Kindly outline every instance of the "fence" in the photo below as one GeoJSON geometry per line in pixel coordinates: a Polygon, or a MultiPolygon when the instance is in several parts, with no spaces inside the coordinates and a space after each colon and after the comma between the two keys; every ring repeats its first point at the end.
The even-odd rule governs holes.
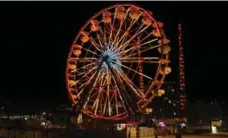
{"type": "Polygon", "coordinates": [[[154,138],[155,134],[155,130],[153,128],[143,127],[139,127],[138,133],[136,127],[128,127],[127,130],[127,138],[139,138],[137,137],[142,138],[154,138]]]}

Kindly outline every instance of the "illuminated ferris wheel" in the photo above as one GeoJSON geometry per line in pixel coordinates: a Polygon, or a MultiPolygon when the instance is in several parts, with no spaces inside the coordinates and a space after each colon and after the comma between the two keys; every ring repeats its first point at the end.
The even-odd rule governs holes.
{"type": "Polygon", "coordinates": [[[101,10],[88,20],[78,33],[71,47],[67,61],[66,75],[68,92],[73,104],[79,108],[81,112],[91,117],[112,120],[119,120],[125,118],[131,114],[133,114],[135,110],[142,111],[152,100],[155,96],[159,96],[164,93],[160,88],[163,83],[165,76],[171,72],[171,68],[168,66],[169,62],[169,52],[171,49],[169,45],[169,41],[166,37],[163,28],[163,23],[156,21],[153,17],[152,13],[147,11],[140,7],[128,4],[119,4],[101,10]]]}

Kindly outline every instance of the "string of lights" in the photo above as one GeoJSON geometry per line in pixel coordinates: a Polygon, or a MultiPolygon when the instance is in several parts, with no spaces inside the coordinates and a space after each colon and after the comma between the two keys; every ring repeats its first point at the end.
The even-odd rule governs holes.
{"type": "Polygon", "coordinates": [[[178,24],[179,36],[178,38],[179,42],[179,87],[181,92],[180,97],[180,108],[181,110],[185,110],[185,97],[184,93],[185,89],[185,81],[184,66],[184,55],[182,43],[182,25],[180,24],[178,24]]]}

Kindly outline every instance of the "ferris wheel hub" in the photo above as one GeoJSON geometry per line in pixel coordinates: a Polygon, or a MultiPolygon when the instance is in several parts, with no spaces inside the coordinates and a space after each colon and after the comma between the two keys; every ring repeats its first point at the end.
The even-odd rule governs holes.
{"type": "Polygon", "coordinates": [[[120,68],[121,64],[120,58],[116,52],[114,52],[116,51],[109,48],[103,52],[102,53],[100,60],[100,62],[104,61],[106,61],[102,63],[102,68],[108,69],[106,68],[108,68],[107,63],[108,62],[111,66],[112,67],[116,68],[120,68]]]}

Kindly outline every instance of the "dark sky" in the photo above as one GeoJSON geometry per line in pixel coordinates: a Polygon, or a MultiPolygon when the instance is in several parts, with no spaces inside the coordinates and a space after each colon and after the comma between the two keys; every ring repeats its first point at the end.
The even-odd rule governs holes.
{"type": "MultiPolygon", "coordinates": [[[[67,54],[74,37],[84,23],[94,14],[99,10],[116,2],[24,2],[0,2],[0,41],[1,67],[0,83],[1,100],[12,100],[16,103],[30,103],[29,105],[38,104],[44,106],[50,106],[69,101],[65,86],[65,67],[67,54]]],[[[184,26],[184,40],[186,71],[187,92],[191,100],[200,99],[209,99],[214,98],[222,100],[226,100],[227,84],[226,80],[228,76],[226,72],[228,68],[227,56],[228,16],[227,2],[132,2],[154,12],[155,18],[164,22],[167,35],[171,40],[173,49],[172,53],[173,61],[172,67],[174,71],[172,75],[167,79],[172,80],[177,80],[177,66],[175,58],[177,55],[177,24],[180,19],[184,26]]]]}

